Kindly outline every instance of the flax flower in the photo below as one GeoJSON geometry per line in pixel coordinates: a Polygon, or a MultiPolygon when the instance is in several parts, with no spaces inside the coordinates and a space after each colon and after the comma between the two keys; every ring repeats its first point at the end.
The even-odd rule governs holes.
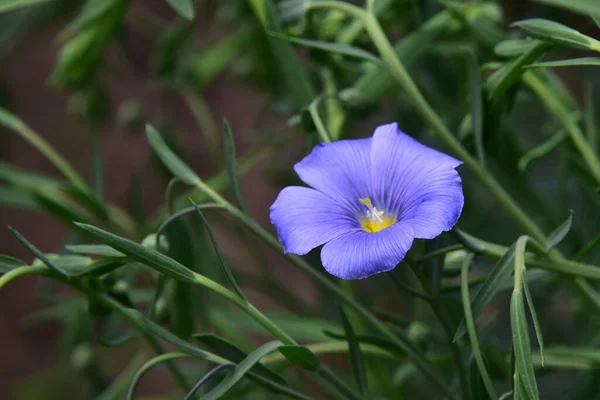
{"type": "Polygon", "coordinates": [[[291,186],[283,189],[271,207],[271,219],[286,253],[302,255],[319,246],[324,245],[321,251],[321,263],[329,273],[343,279],[360,279],[393,269],[405,256],[415,239],[432,239],[453,227],[461,214],[464,201],[460,176],[455,169],[461,161],[423,145],[399,130],[396,123],[379,126],[371,138],[339,141],[320,145],[294,167],[297,175],[312,188],[291,186]]]}

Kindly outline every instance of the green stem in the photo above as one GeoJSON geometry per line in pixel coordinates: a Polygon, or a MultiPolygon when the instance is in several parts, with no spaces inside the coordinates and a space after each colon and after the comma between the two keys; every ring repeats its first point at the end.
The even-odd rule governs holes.
{"type": "Polygon", "coordinates": [[[396,345],[405,351],[417,368],[437,385],[439,389],[452,399],[458,399],[445,382],[437,375],[424,358],[405,343],[397,338],[395,334],[384,324],[336,285],[313,268],[300,257],[290,254],[284,254],[283,249],[277,239],[270,234],[255,221],[246,215],[226,200],[209,186],[199,180],[195,185],[210,198],[214,201],[224,206],[230,214],[242,222],[278,253],[282,254],[295,265],[314,279],[328,290],[335,295],[345,304],[361,315],[391,341],[396,345]]]}

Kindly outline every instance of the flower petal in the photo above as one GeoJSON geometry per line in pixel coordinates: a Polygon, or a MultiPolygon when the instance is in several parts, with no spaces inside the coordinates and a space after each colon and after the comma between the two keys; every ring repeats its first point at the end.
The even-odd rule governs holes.
{"type": "Polygon", "coordinates": [[[415,238],[432,239],[444,231],[450,230],[456,223],[461,213],[464,202],[461,179],[455,168],[463,162],[423,145],[400,131],[395,123],[379,127],[375,132],[371,152],[373,183],[373,196],[376,205],[389,212],[395,212],[399,221],[412,223],[415,238]]]}
{"type": "Polygon", "coordinates": [[[294,166],[295,171],[304,182],[319,191],[328,195],[338,203],[357,213],[362,213],[364,208],[359,201],[362,197],[369,197],[371,185],[371,164],[370,157],[372,138],[367,139],[347,140],[319,145],[315,147],[311,153],[294,166]]]}
{"type": "Polygon", "coordinates": [[[348,232],[328,242],[322,249],[321,258],[324,268],[331,274],[342,279],[362,279],[374,274],[385,272],[391,270],[403,259],[413,242],[413,227],[409,224],[397,223],[377,233],[368,233],[359,229],[348,232]]]}
{"type": "Polygon", "coordinates": [[[345,233],[358,227],[359,223],[352,213],[348,213],[345,209],[324,194],[313,189],[301,187],[287,187],[281,191],[270,209],[271,222],[277,230],[279,241],[283,245],[285,253],[293,253],[299,255],[304,255],[314,248],[323,244],[345,233]]]}

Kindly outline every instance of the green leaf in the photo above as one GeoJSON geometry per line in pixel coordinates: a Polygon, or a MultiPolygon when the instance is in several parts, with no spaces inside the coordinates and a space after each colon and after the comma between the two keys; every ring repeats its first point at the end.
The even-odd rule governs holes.
{"type": "Polygon", "coordinates": [[[527,398],[531,400],[539,400],[539,395],[534,372],[529,335],[522,292],[518,290],[514,290],[511,298],[510,313],[513,345],[518,376],[527,398]]]}
{"type": "Polygon", "coordinates": [[[497,44],[494,48],[495,54],[501,57],[505,57],[512,58],[517,57],[531,50],[535,46],[537,42],[535,40],[521,39],[513,39],[509,40],[505,40],[497,44]]]}
{"type": "MultiPolygon", "coordinates": [[[[473,254],[469,254],[463,261],[461,271],[461,294],[464,313],[464,319],[473,355],[473,359],[478,372],[477,379],[480,381],[483,388],[482,392],[487,394],[490,399],[496,399],[497,397],[491,378],[488,372],[481,352],[477,335],[477,330],[473,316],[471,306],[469,295],[469,287],[468,276],[469,268],[473,258],[473,254]]],[[[483,397],[471,397],[474,399],[483,397]]],[[[471,366],[471,370],[475,369],[471,366]]]]}
{"type": "Polygon", "coordinates": [[[58,274],[63,276],[67,276],[67,273],[54,263],[48,259],[45,255],[26,239],[17,231],[13,229],[10,225],[8,228],[23,245],[33,254],[39,259],[48,267],[58,274]]]}
{"type": "Polygon", "coordinates": [[[581,33],[574,29],[553,21],[542,19],[525,19],[527,20],[517,21],[511,25],[516,26],[532,37],[556,45],[561,45],[578,49],[600,51],[600,42],[592,38],[581,33]]]}
{"type": "MultiPolygon", "coordinates": [[[[206,346],[214,353],[235,363],[238,363],[244,360],[248,354],[232,343],[222,338],[212,334],[194,334],[193,337],[206,346]]],[[[258,361],[252,369],[256,374],[264,376],[266,379],[274,381],[283,386],[288,386],[287,382],[281,377],[270,370],[259,362],[258,361]]]]}
{"type": "Polygon", "coordinates": [[[471,116],[473,136],[477,157],[482,165],[485,165],[485,153],[483,145],[483,105],[481,81],[482,81],[481,72],[479,68],[476,54],[470,50],[467,53],[467,60],[469,68],[469,72],[471,112],[471,116]]]}
{"type": "Polygon", "coordinates": [[[228,265],[220,248],[212,230],[200,208],[196,204],[192,202],[196,210],[207,230],[209,234],[210,239],[219,260],[219,262],[227,278],[234,289],[240,298],[247,302],[247,300],[243,293],[241,289],[238,285],[228,265]]]}
{"type": "Polygon", "coordinates": [[[235,144],[231,129],[227,119],[224,119],[223,125],[224,131],[224,146],[227,170],[232,191],[238,206],[244,213],[248,212],[247,206],[243,198],[239,184],[235,144]]]}
{"type": "Polygon", "coordinates": [[[546,244],[546,252],[558,245],[565,237],[569,232],[571,228],[574,214],[572,209],[568,218],[554,231],[549,235],[546,244]]]}
{"type": "Polygon", "coordinates": [[[585,134],[590,146],[595,153],[597,150],[597,142],[596,115],[594,105],[594,90],[593,86],[589,80],[584,80],[584,120],[585,134]]]}
{"type": "Polygon", "coordinates": [[[320,361],[316,355],[310,351],[307,347],[298,345],[281,345],[278,349],[281,354],[289,361],[293,364],[299,366],[303,368],[311,371],[315,371],[319,369],[320,365],[320,361]]]}
{"type": "Polygon", "coordinates": [[[594,0],[532,0],[542,3],[553,6],[564,8],[568,10],[586,15],[600,15],[600,3],[594,0]]]}
{"type": "Polygon", "coordinates": [[[16,258],[9,256],[0,254],[0,273],[4,274],[15,268],[24,266],[27,264],[26,263],[16,258]]]}
{"type": "Polygon", "coordinates": [[[583,66],[600,66],[600,57],[582,57],[584,58],[566,59],[568,60],[553,61],[543,62],[526,65],[525,68],[545,68],[560,67],[583,66]]]}
{"type": "Polygon", "coordinates": [[[49,0],[0,0],[0,13],[1,13],[28,6],[30,6],[51,1],[49,0]]]}
{"type": "Polygon", "coordinates": [[[522,173],[526,170],[530,163],[549,154],[552,151],[562,144],[565,140],[566,141],[569,137],[568,133],[564,129],[554,134],[547,140],[538,146],[528,151],[519,159],[518,164],[518,168],[522,173]]]}
{"type": "MultiPolygon", "coordinates": [[[[387,340],[377,336],[367,335],[360,335],[356,337],[358,342],[372,345],[378,347],[395,356],[399,359],[402,359],[406,357],[407,353],[413,352],[419,352],[406,336],[400,338],[404,343],[406,349],[399,346],[387,340]]],[[[339,340],[347,341],[348,339],[345,335],[333,331],[325,330],[323,332],[327,337],[339,340]]]]}
{"type": "Polygon", "coordinates": [[[65,183],[51,177],[31,172],[14,165],[2,162],[0,162],[0,178],[10,183],[15,186],[31,190],[39,191],[40,190],[54,190],[63,189],[66,187],[65,183]]]}
{"type": "Polygon", "coordinates": [[[160,159],[176,178],[189,185],[195,185],[201,179],[171,150],[162,138],[159,132],[155,128],[150,125],[146,125],[146,132],[149,143],[160,159]]]}
{"type": "Polygon", "coordinates": [[[192,0],[167,0],[167,3],[182,17],[189,20],[193,20],[195,15],[194,6],[192,0]]]}
{"type": "Polygon", "coordinates": [[[366,396],[368,390],[367,387],[367,380],[363,356],[361,351],[354,331],[347,317],[343,307],[341,305],[339,308],[342,321],[348,342],[353,371],[356,383],[363,398],[366,396]]]}
{"type": "MultiPolygon", "coordinates": [[[[90,257],[88,257],[77,255],[72,255],[52,254],[46,253],[44,255],[47,260],[52,262],[57,267],[69,276],[78,276],[84,271],[86,271],[93,261],[90,257]]],[[[38,258],[32,264],[32,266],[41,266],[45,264],[45,262],[38,258]]]]}
{"type": "Polygon", "coordinates": [[[130,382],[125,399],[128,400],[133,400],[135,396],[138,385],[141,380],[147,372],[155,366],[161,363],[169,363],[174,360],[184,358],[191,357],[185,353],[171,352],[173,353],[169,353],[161,354],[155,357],[148,361],[137,370],[137,372],[130,382]]]}
{"type": "Polygon", "coordinates": [[[161,273],[178,280],[190,283],[197,283],[194,273],[187,268],[176,261],[156,251],[124,238],[115,235],[90,225],[85,224],[75,223],[78,227],[87,232],[99,241],[136,260],[161,273]]]}
{"type": "Polygon", "coordinates": [[[520,80],[522,75],[524,72],[523,67],[530,64],[540,58],[547,50],[549,46],[542,42],[537,42],[531,49],[524,53],[516,59],[504,65],[488,78],[486,85],[488,92],[488,98],[491,100],[497,100],[520,80]]]}
{"type": "Polygon", "coordinates": [[[285,35],[274,32],[268,32],[269,35],[276,38],[307,47],[321,50],[332,53],[358,58],[372,63],[384,69],[387,69],[386,65],[383,61],[373,54],[369,52],[353,46],[344,44],[334,43],[317,40],[303,39],[285,35]]]}
{"type": "Polygon", "coordinates": [[[265,356],[278,349],[282,344],[278,341],[272,341],[263,345],[251,353],[241,362],[235,367],[232,373],[225,378],[212,390],[203,396],[203,400],[215,400],[221,397],[246,375],[250,370],[255,365],[265,356]]]}
{"type": "MultiPolygon", "coordinates": [[[[473,318],[475,321],[489,303],[511,280],[513,270],[515,254],[515,246],[513,245],[496,264],[475,296],[471,305],[473,318]]],[[[466,332],[466,320],[463,318],[452,341],[456,342],[462,338],[466,332]]]]}
{"type": "Polygon", "coordinates": [[[105,245],[91,244],[82,244],[78,245],[66,245],[65,248],[70,251],[77,254],[94,255],[98,256],[113,257],[125,257],[125,254],[122,253],[109,246],[105,245]]]}
{"type": "Polygon", "coordinates": [[[526,279],[523,282],[523,286],[526,298],[527,304],[531,314],[535,332],[536,336],[540,349],[541,363],[543,367],[544,364],[544,345],[542,333],[538,318],[537,313],[534,306],[532,297],[530,293],[528,284],[526,279]]]}

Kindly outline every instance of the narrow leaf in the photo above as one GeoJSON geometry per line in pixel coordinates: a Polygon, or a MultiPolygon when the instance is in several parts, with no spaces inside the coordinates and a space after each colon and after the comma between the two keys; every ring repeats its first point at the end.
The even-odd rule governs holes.
{"type": "Polygon", "coordinates": [[[574,213],[572,209],[568,218],[554,231],[550,234],[546,242],[546,252],[558,245],[566,236],[570,230],[572,225],[574,213]]]}
{"type": "MultiPolygon", "coordinates": [[[[513,244],[509,249],[497,263],[486,279],[481,288],[477,293],[471,305],[473,318],[475,321],[489,303],[511,280],[513,270],[515,254],[515,247],[513,244]]],[[[466,322],[464,317],[458,328],[454,338],[454,342],[460,340],[466,332],[466,322]]]]}
{"type": "Polygon", "coordinates": [[[246,301],[247,300],[242,291],[238,285],[228,265],[220,248],[212,230],[200,208],[196,204],[192,202],[196,210],[207,230],[212,244],[219,260],[219,262],[227,278],[234,289],[239,296],[246,301]]]}
{"type": "Polygon", "coordinates": [[[320,366],[320,361],[316,355],[310,351],[307,347],[296,345],[286,345],[278,347],[278,349],[283,356],[289,361],[294,364],[308,370],[312,371],[316,371],[320,366]]]}
{"type": "Polygon", "coordinates": [[[565,130],[561,130],[561,131],[553,135],[547,140],[538,146],[528,151],[519,159],[518,164],[518,168],[522,173],[526,170],[530,163],[547,155],[552,151],[558,147],[565,141],[569,138],[568,134],[565,130]]]}
{"type": "Polygon", "coordinates": [[[369,52],[350,45],[328,42],[323,41],[298,38],[281,34],[274,32],[268,32],[269,35],[279,39],[287,41],[307,47],[314,48],[325,51],[361,59],[372,63],[382,68],[387,68],[385,63],[373,54],[369,52]]]}
{"type": "Polygon", "coordinates": [[[532,37],[552,44],[565,46],[585,50],[593,50],[600,51],[600,42],[571,28],[556,22],[548,20],[535,18],[537,19],[527,19],[513,23],[512,26],[516,26],[532,37]]]}
{"type": "Polygon", "coordinates": [[[161,273],[182,281],[193,283],[197,283],[194,273],[187,268],[176,261],[156,251],[124,238],[115,235],[93,226],[85,224],[76,223],[77,226],[90,234],[99,241],[136,260],[161,273]]]}
{"type": "Polygon", "coordinates": [[[483,146],[483,105],[481,81],[481,72],[478,65],[477,57],[473,51],[469,50],[467,53],[467,60],[469,67],[469,80],[471,103],[471,116],[473,137],[477,156],[481,164],[485,166],[485,154],[483,146]]]}
{"type": "Polygon", "coordinates": [[[45,255],[26,239],[17,231],[13,229],[10,225],[8,228],[23,245],[33,254],[40,260],[48,267],[58,274],[63,276],[67,276],[67,273],[54,263],[48,259],[45,255]]]}
{"type": "Polygon", "coordinates": [[[521,291],[514,290],[511,298],[510,313],[512,336],[515,358],[516,368],[518,379],[521,383],[527,398],[531,400],[539,400],[539,395],[535,377],[531,353],[531,348],[523,298],[521,291]]]}
{"type": "Polygon", "coordinates": [[[583,66],[600,66],[600,57],[582,57],[584,58],[579,58],[563,60],[543,62],[526,65],[525,68],[545,68],[560,67],[583,66]]]}
{"type": "MultiPolygon", "coordinates": [[[[192,336],[201,343],[208,347],[214,353],[235,363],[238,363],[244,360],[248,355],[247,353],[232,343],[218,336],[210,334],[196,334],[192,336]]],[[[252,369],[256,374],[264,376],[266,379],[274,381],[283,386],[288,386],[287,382],[282,378],[260,363],[259,361],[252,369]]]]}
{"type": "Polygon", "coordinates": [[[494,53],[499,56],[504,57],[512,58],[517,57],[531,50],[536,44],[536,40],[518,39],[512,39],[510,40],[505,40],[497,44],[494,48],[494,53]]]}
{"type": "Polygon", "coordinates": [[[564,8],[568,10],[586,15],[586,16],[590,14],[595,15],[600,15],[600,3],[594,0],[532,0],[542,3],[553,6],[564,8]]]}
{"type": "Polygon", "coordinates": [[[38,4],[43,3],[50,1],[51,0],[0,0],[0,13],[1,13],[24,7],[38,4]]]}
{"type": "Polygon", "coordinates": [[[231,374],[225,378],[212,390],[203,396],[203,400],[215,400],[220,398],[248,373],[253,366],[257,363],[265,356],[276,350],[281,346],[281,342],[277,341],[272,341],[263,345],[251,353],[241,362],[236,366],[231,374]]]}
{"type": "Polygon", "coordinates": [[[0,254],[0,273],[4,274],[15,268],[24,266],[27,264],[26,263],[18,259],[13,257],[0,254]]]}
{"type": "Polygon", "coordinates": [[[544,345],[542,333],[538,318],[529,289],[528,285],[527,280],[523,280],[523,286],[527,303],[531,314],[535,332],[536,336],[540,349],[541,364],[544,365],[544,345]]]}
{"type": "Polygon", "coordinates": [[[146,125],[146,132],[149,143],[160,159],[171,172],[177,178],[189,185],[194,185],[201,179],[171,150],[162,138],[159,132],[155,128],[150,125],[146,125]]]}
{"type": "Polygon", "coordinates": [[[224,126],[224,145],[226,161],[226,165],[230,183],[234,196],[238,206],[244,213],[248,212],[247,206],[243,198],[239,184],[235,144],[231,129],[227,119],[224,119],[223,128],[224,126]]]}
{"type": "Polygon", "coordinates": [[[194,4],[193,6],[192,0],[167,0],[167,3],[182,17],[189,20],[193,20],[195,15],[194,4]]]}
{"type": "Polygon", "coordinates": [[[354,331],[347,317],[343,307],[341,305],[339,308],[342,321],[348,342],[353,371],[355,380],[360,392],[363,397],[367,394],[367,380],[363,356],[361,351],[354,331]]]}
{"type": "Polygon", "coordinates": [[[584,83],[584,119],[585,133],[591,148],[595,153],[597,150],[597,141],[596,114],[595,110],[594,101],[594,87],[588,79],[584,83]]]}
{"type": "Polygon", "coordinates": [[[83,244],[79,245],[66,245],[65,248],[70,251],[74,253],[80,254],[101,256],[110,257],[125,257],[125,254],[122,253],[109,246],[105,245],[91,244],[83,244]]]}

